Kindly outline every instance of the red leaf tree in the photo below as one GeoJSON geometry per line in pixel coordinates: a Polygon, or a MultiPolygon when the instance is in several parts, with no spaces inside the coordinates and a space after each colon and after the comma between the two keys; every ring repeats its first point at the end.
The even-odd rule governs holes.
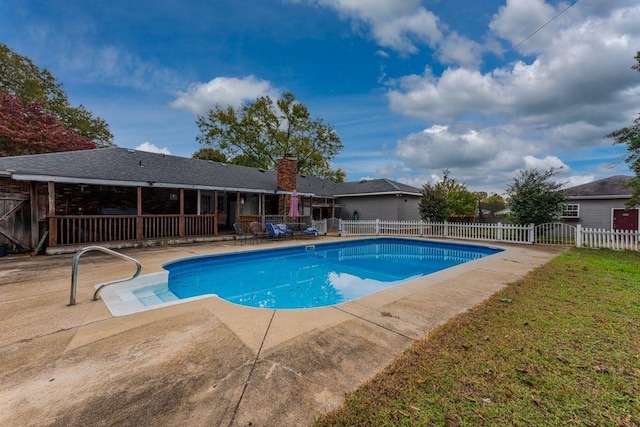
{"type": "Polygon", "coordinates": [[[90,140],[81,136],[77,133],[64,127],[55,115],[45,111],[38,101],[24,103],[16,96],[5,93],[0,93],[0,157],[67,151],[84,150],[97,148],[96,144],[90,140]]]}

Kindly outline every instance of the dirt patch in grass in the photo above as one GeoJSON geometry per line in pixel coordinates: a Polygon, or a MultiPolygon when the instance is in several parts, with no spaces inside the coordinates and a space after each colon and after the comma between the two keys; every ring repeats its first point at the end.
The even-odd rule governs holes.
{"type": "Polygon", "coordinates": [[[559,256],[498,293],[484,303],[455,318],[412,346],[373,380],[347,396],[343,407],[318,419],[316,425],[400,425],[413,426],[436,425],[459,426],[494,425],[535,425],[640,426],[640,253],[600,250],[576,249],[559,256]]]}

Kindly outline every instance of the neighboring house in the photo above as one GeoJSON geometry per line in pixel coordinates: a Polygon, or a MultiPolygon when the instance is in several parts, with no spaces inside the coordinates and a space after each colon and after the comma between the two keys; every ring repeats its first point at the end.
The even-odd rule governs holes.
{"type": "Polygon", "coordinates": [[[0,243],[9,242],[15,250],[33,249],[46,234],[49,247],[83,245],[87,243],[117,242],[119,247],[143,244],[203,240],[215,236],[222,230],[232,230],[233,223],[263,220],[269,216],[286,216],[294,189],[299,197],[299,214],[307,224],[312,219],[336,218],[351,219],[357,209],[361,219],[419,220],[418,205],[420,189],[385,179],[346,183],[339,183],[298,174],[295,160],[286,156],[278,161],[278,170],[274,171],[120,148],[103,149],[9,157],[0,157],[0,243]]]}
{"type": "Polygon", "coordinates": [[[352,219],[371,220],[375,219],[388,220],[417,221],[421,220],[418,204],[421,194],[420,190],[414,187],[386,179],[378,179],[374,180],[365,180],[357,182],[350,182],[338,184],[334,196],[339,202],[342,207],[342,219],[352,219]]]}
{"type": "Polygon", "coordinates": [[[561,217],[564,222],[572,224],[580,224],[584,227],[591,228],[622,230],[639,230],[639,208],[626,209],[625,204],[631,197],[631,189],[625,186],[632,177],[619,175],[565,189],[564,192],[567,198],[566,205],[561,217]]]}

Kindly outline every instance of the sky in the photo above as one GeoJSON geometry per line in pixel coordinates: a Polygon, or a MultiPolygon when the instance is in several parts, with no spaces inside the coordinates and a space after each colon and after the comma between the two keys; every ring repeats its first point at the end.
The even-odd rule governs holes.
{"type": "Polygon", "coordinates": [[[62,83],[72,105],[81,105],[107,122],[118,146],[189,157],[198,150],[196,117],[217,105],[237,107],[265,94],[274,98],[291,91],[313,116],[333,125],[345,146],[332,164],[346,171],[348,180],[387,178],[419,187],[442,179],[443,170],[473,191],[503,194],[516,175],[524,169],[562,168],[555,178],[568,187],[619,174],[632,175],[625,161],[626,145],[616,145],[604,135],[631,124],[640,112],[640,73],[631,69],[640,46],[640,3],[636,0],[192,0],[85,1],[81,0],[3,0],[0,4],[0,41],[49,71],[62,83]]]}

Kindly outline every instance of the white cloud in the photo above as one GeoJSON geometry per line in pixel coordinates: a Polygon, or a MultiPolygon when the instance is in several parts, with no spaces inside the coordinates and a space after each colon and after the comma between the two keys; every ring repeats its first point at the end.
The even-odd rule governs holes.
{"type": "Polygon", "coordinates": [[[373,35],[377,42],[382,46],[391,48],[402,53],[416,53],[418,50],[414,42],[424,43],[430,45],[434,45],[442,36],[437,24],[438,20],[436,16],[422,7],[413,11],[409,14],[392,17],[383,17],[372,22],[372,29],[373,35]]]}
{"type": "MultiPolygon", "coordinates": [[[[557,11],[543,0],[507,0],[506,5],[500,7],[498,13],[494,16],[489,28],[499,37],[510,42],[511,47],[517,45],[556,15],[557,11]]],[[[526,52],[531,52],[543,47],[551,42],[555,34],[555,31],[542,31],[521,45],[521,49],[526,52]]],[[[562,4],[558,6],[564,9],[566,5],[562,4]]]]}
{"type": "Polygon", "coordinates": [[[543,158],[538,158],[528,155],[524,157],[525,168],[528,169],[548,170],[553,168],[554,169],[561,169],[566,171],[570,170],[569,166],[565,164],[562,160],[555,156],[546,156],[543,158]]]}
{"type": "Polygon", "coordinates": [[[420,0],[406,0],[402,1],[392,0],[308,0],[308,2],[331,8],[344,17],[354,20],[355,30],[363,24],[369,27],[372,37],[380,46],[391,49],[404,54],[418,52],[417,44],[424,44],[433,46],[443,37],[438,25],[438,19],[433,13],[422,7],[420,0]]]}
{"type": "Polygon", "coordinates": [[[206,83],[193,84],[188,88],[187,92],[179,92],[176,99],[171,104],[172,108],[183,109],[198,114],[202,114],[209,110],[217,104],[221,106],[231,106],[236,108],[242,105],[244,101],[254,100],[260,96],[268,95],[274,97],[278,96],[276,89],[271,86],[270,82],[264,80],[260,80],[251,75],[244,78],[236,78],[218,77],[206,83]]]}
{"type": "Polygon", "coordinates": [[[165,148],[160,148],[151,143],[147,141],[139,145],[135,148],[136,150],[154,153],[171,155],[171,153],[168,148],[164,147],[165,148]]]}
{"type": "Polygon", "coordinates": [[[429,176],[425,175],[411,176],[406,175],[402,176],[399,176],[395,178],[390,178],[395,180],[404,184],[409,185],[421,189],[424,184],[431,182],[435,183],[442,181],[442,177],[435,174],[429,176]]]}
{"type": "MultiPolygon", "coordinates": [[[[567,166],[572,157],[585,150],[597,147],[611,147],[612,141],[603,136],[613,130],[627,125],[638,115],[637,102],[640,86],[637,72],[630,68],[640,42],[640,7],[637,3],[624,9],[612,5],[600,16],[590,15],[588,11],[573,8],[547,32],[528,49],[538,53],[528,61],[521,60],[486,72],[471,68],[449,68],[437,76],[428,66],[422,74],[407,75],[392,82],[388,94],[389,106],[395,111],[404,115],[424,119],[426,131],[409,135],[397,143],[397,156],[419,174],[432,173],[445,167],[451,168],[453,175],[468,183],[497,183],[521,168],[532,167],[567,166]]],[[[499,36],[515,41],[523,35],[517,30],[528,13],[536,24],[554,15],[557,11],[541,1],[510,0],[499,12],[492,25],[499,36]]]]}
{"type": "Polygon", "coordinates": [[[467,67],[478,67],[482,62],[482,56],[484,49],[480,44],[466,37],[459,35],[456,31],[446,36],[438,46],[438,52],[437,56],[440,61],[445,64],[458,64],[467,67]]]}
{"type": "Polygon", "coordinates": [[[397,155],[414,169],[423,170],[430,170],[446,168],[453,169],[464,169],[478,167],[484,164],[491,164],[495,167],[502,170],[514,170],[522,165],[522,155],[512,150],[504,150],[505,143],[510,143],[514,146],[519,145],[521,149],[530,149],[520,137],[516,128],[488,128],[479,130],[462,128],[456,129],[436,125],[421,132],[412,134],[400,141],[397,146],[397,155]]]}
{"type": "Polygon", "coordinates": [[[563,184],[563,188],[568,188],[573,187],[591,182],[592,182],[597,178],[592,174],[588,174],[586,175],[579,175],[571,176],[566,179],[562,181],[564,185],[563,184]]]}
{"type": "Polygon", "coordinates": [[[439,78],[433,74],[431,69],[427,67],[423,75],[409,75],[397,80],[397,88],[389,91],[388,96],[390,106],[394,111],[409,116],[419,117],[429,121],[449,122],[456,118],[475,111],[483,111],[487,112],[496,111],[505,100],[504,90],[495,80],[491,74],[482,74],[478,71],[467,69],[447,69],[439,78]]]}
{"type": "MultiPolygon", "coordinates": [[[[480,65],[482,58],[482,54],[486,49],[478,43],[455,32],[448,32],[448,28],[434,13],[422,6],[420,0],[307,0],[307,3],[328,7],[344,18],[352,20],[354,33],[368,33],[379,46],[395,51],[401,55],[416,54],[421,51],[421,46],[426,46],[435,51],[435,57],[446,64],[453,64],[467,67],[480,65]]],[[[388,54],[384,51],[379,50],[374,54],[387,58],[388,54]]],[[[301,0],[288,0],[300,4],[301,0]]]]}

